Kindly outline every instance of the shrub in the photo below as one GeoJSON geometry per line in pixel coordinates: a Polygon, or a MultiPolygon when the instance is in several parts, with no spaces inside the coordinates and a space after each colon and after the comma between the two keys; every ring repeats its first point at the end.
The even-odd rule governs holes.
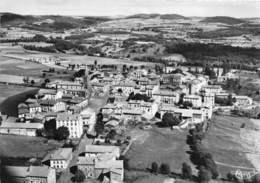
{"type": "Polygon", "coordinates": [[[184,179],[192,179],[192,170],[190,166],[186,163],[183,163],[182,166],[182,175],[184,179]]]}
{"type": "Polygon", "coordinates": [[[170,174],[171,170],[170,171],[170,166],[168,164],[164,163],[162,163],[160,167],[160,169],[159,169],[161,174],[170,174]]]}
{"type": "Polygon", "coordinates": [[[153,162],[151,166],[151,172],[154,173],[158,173],[158,164],[155,162],[153,162]]]}

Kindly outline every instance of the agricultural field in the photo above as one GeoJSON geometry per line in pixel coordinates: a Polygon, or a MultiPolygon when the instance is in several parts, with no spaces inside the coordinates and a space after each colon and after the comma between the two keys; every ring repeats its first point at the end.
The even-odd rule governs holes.
{"type": "MultiPolygon", "coordinates": [[[[141,172],[146,170],[151,167],[152,162],[156,162],[160,165],[162,163],[167,163],[170,165],[171,171],[177,174],[181,172],[182,163],[186,162],[192,166],[192,164],[189,158],[189,154],[185,152],[189,150],[189,146],[186,144],[187,132],[174,131],[167,129],[154,128],[154,129],[144,131],[142,130],[134,130],[130,132],[130,136],[132,137],[133,143],[131,147],[125,156],[129,159],[130,174],[132,170],[141,172]]],[[[192,167],[195,172],[196,170],[192,167]]]]}
{"type": "MultiPolygon", "coordinates": [[[[150,130],[133,130],[128,134],[132,137],[133,143],[131,147],[125,156],[129,161],[130,170],[125,173],[129,180],[136,183],[147,181],[149,176],[148,168],[150,168],[152,162],[156,162],[160,165],[162,163],[167,163],[171,166],[171,171],[176,174],[180,174],[181,172],[182,163],[185,162],[191,165],[193,170],[193,175],[197,175],[197,170],[190,160],[190,155],[186,152],[190,150],[186,142],[188,131],[173,131],[168,129],[158,128],[154,128],[150,130]]],[[[218,167],[218,171],[222,177],[226,177],[227,173],[238,170],[245,171],[252,171],[256,169],[251,162],[257,157],[251,155],[256,152],[251,150],[255,144],[255,143],[251,142],[254,137],[250,136],[250,139],[245,137],[245,134],[251,133],[255,130],[255,126],[250,119],[241,117],[223,116],[215,116],[215,117],[209,131],[202,142],[204,148],[207,152],[211,153],[218,167]],[[241,127],[243,123],[245,126],[241,127]]]]}
{"type": "Polygon", "coordinates": [[[247,118],[227,116],[215,116],[211,127],[204,140],[203,139],[203,144],[207,150],[211,153],[218,167],[218,170],[224,178],[228,172],[240,169],[243,171],[252,171],[254,168],[251,162],[248,160],[247,155],[248,149],[244,147],[249,143],[244,139],[242,134],[243,130],[248,129],[254,129],[255,127],[251,121],[247,118]],[[246,124],[244,128],[242,128],[242,124],[246,124]]]}
{"type": "Polygon", "coordinates": [[[61,146],[61,144],[55,141],[47,142],[46,139],[41,138],[37,137],[14,136],[12,136],[14,135],[0,135],[0,157],[10,157],[14,158],[21,157],[25,158],[26,157],[30,158],[34,157],[43,158],[49,150],[50,151],[61,146]]]}
{"type": "Polygon", "coordinates": [[[32,87],[27,87],[14,85],[10,85],[0,84],[0,110],[3,114],[7,114],[12,116],[16,116],[17,114],[17,106],[18,104],[26,99],[26,95],[30,94],[34,94],[39,89],[36,89],[32,87]]]}
{"type": "Polygon", "coordinates": [[[46,66],[39,64],[35,63],[27,62],[26,61],[12,58],[9,58],[4,56],[0,56],[0,74],[4,74],[20,76],[23,76],[36,77],[33,79],[37,78],[42,70],[47,70],[50,69],[46,66]]]}

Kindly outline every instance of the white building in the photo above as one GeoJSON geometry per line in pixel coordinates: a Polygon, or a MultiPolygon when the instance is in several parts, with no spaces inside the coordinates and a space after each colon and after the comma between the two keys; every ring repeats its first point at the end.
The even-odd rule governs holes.
{"type": "Polygon", "coordinates": [[[239,106],[246,105],[252,105],[253,101],[253,99],[247,96],[239,96],[238,95],[234,96],[234,97],[236,101],[235,104],[239,106]]]}
{"type": "Polygon", "coordinates": [[[220,85],[206,85],[208,86],[203,86],[202,88],[202,92],[209,94],[215,94],[215,95],[219,93],[221,93],[222,89],[220,85]]]}
{"type": "Polygon", "coordinates": [[[49,161],[50,165],[50,167],[56,169],[58,171],[62,171],[68,168],[68,166],[72,158],[72,148],[59,148],[48,154],[47,155],[43,160],[42,162],[45,163],[47,161],[49,161]]]}
{"type": "Polygon", "coordinates": [[[56,124],[56,128],[63,126],[67,127],[70,133],[69,138],[80,138],[83,133],[83,122],[82,117],[78,114],[77,114],[60,113],[57,115],[56,124]]]}
{"type": "Polygon", "coordinates": [[[43,124],[41,123],[25,123],[7,122],[3,122],[0,127],[0,133],[3,134],[21,135],[28,136],[36,136],[36,131],[37,129],[41,129],[43,128],[43,124]]]}
{"type": "Polygon", "coordinates": [[[201,96],[195,95],[185,95],[183,98],[183,102],[188,102],[192,103],[193,107],[201,107],[202,103],[202,99],[201,96]]]}

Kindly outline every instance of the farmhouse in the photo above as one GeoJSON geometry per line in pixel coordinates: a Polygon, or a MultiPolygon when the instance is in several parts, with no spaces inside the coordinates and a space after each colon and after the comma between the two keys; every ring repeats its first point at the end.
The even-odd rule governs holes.
{"type": "Polygon", "coordinates": [[[46,166],[5,166],[4,169],[10,176],[5,176],[1,177],[2,179],[2,183],[9,183],[14,181],[14,180],[18,182],[39,183],[56,183],[56,174],[55,169],[50,168],[46,166]]]}
{"type": "Polygon", "coordinates": [[[167,105],[163,105],[160,110],[161,115],[162,117],[164,113],[171,113],[177,116],[182,119],[189,119],[194,123],[200,123],[208,119],[211,119],[212,115],[212,108],[208,108],[194,109],[183,109],[167,105]]]}
{"type": "Polygon", "coordinates": [[[7,122],[3,122],[0,127],[0,133],[3,134],[21,135],[28,136],[36,136],[36,131],[37,129],[41,129],[43,128],[43,124],[41,123],[23,123],[7,122]]]}
{"type": "Polygon", "coordinates": [[[46,155],[44,159],[41,161],[44,163],[49,162],[50,167],[56,169],[57,171],[61,171],[66,169],[68,167],[70,160],[71,162],[72,156],[72,148],[60,148],[46,155]]]}
{"type": "Polygon", "coordinates": [[[77,165],[79,169],[83,171],[86,176],[87,177],[96,178],[102,173],[104,173],[104,168],[109,166],[110,163],[110,168],[116,168],[112,165],[118,163],[118,160],[115,159],[120,157],[120,152],[119,147],[113,146],[93,145],[87,145],[85,149],[79,156],[77,161],[77,165]]]}

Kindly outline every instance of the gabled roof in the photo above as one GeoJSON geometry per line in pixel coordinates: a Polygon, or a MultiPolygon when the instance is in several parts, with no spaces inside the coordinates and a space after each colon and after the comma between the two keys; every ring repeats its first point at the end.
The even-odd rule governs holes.
{"type": "Polygon", "coordinates": [[[44,159],[43,162],[49,160],[68,160],[70,157],[72,153],[72,148],[60,148],[56,150],[55,150],[47,155],[44,159]]]}
{"type": "Polygon", "coordinates": [[[5,166],[6,171],[10,173],[12,177],[41,177],[45,178],[48,177],[49,173],[51,169],[49,167],[45,166],[13,166],[5,166]]]}
{"type": "Polygon", "coordinates": [[[110,153],[116,150],[119,150],[119,148],[115,146],[111,146],[99,145],[87,145],[85,149],[85,153],[110,153]]]}

